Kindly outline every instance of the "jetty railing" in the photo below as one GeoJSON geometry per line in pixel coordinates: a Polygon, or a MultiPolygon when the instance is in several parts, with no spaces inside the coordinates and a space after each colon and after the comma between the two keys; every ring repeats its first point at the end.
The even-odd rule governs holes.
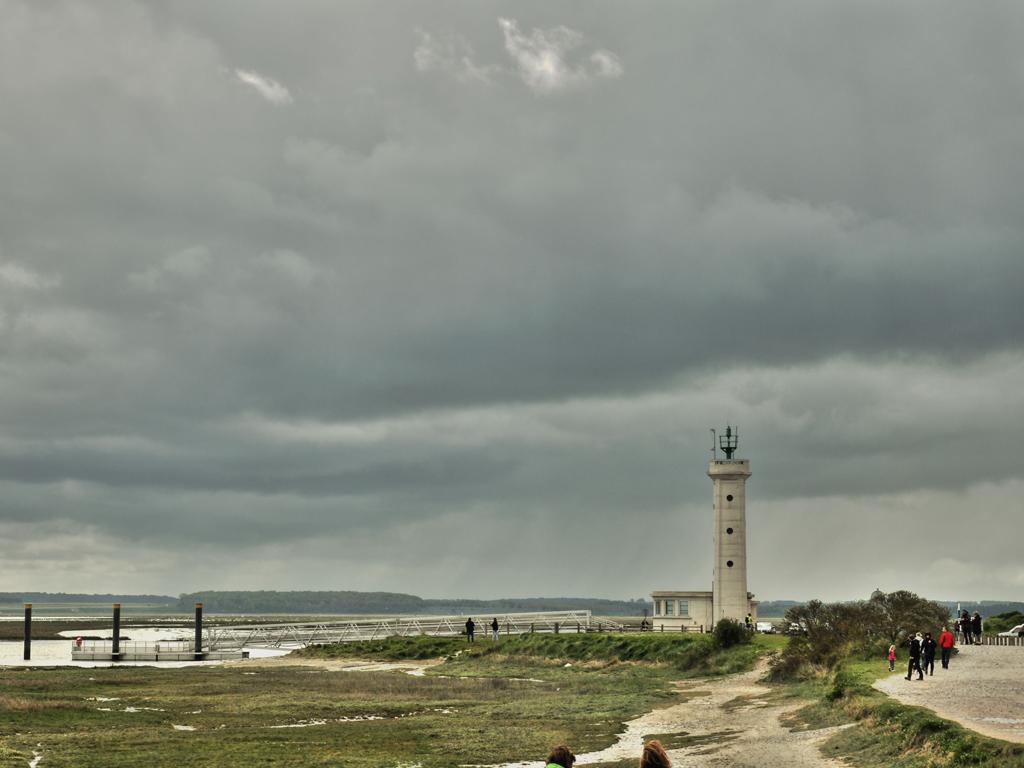
{"type": "MultiPolygon", "coordinates": [[[[467,615],[442,616],[390,616],[332,622],[299,622],[208,627],[204,631],[205,644],[211,649],[242,648],[292,648],[315,644],[376,640],[396,636],[465,636],[467,615]]],[[[589,610],[493,614],[474,614],[475,635],[483,639],[491,634],[491,622],[497,618],[500,635],[535,633],[567,633],[623,630],[623,624],[607,619],[594,617],[589,610]]]]}
{"type": "MultiPolygon", "coordinates": [[[[211,656],[212,649],[204,646],[197,655],[194,642],[190,640],[137,641],[121,640],[115,650],[113,640],[72,640],[71,645],[71,656],[73,661],[192,661],[198,658],[226,658],[223,653],[215,653],[211,656]]],[[[242,654],[236,654],[240,659],[242,654]]]]}

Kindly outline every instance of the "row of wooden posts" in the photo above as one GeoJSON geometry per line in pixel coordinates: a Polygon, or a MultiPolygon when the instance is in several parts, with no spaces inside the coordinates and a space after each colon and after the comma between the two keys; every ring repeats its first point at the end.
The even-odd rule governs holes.
{"type": "MultiPolygon", "coordinates": [[[[120,635],[121,603],[112,603],[112,644],[111,654],[114,659],[120,656],[120,635]]],[[[32,620],[32,603],[24,603],[24,644],[23,659],[27,661],[31,660],[32,620]]],[[[195,650],[197,657],[202,654],[203,603],[196,602],[195,607],[195,630],[194,634],[195,650]]]]}

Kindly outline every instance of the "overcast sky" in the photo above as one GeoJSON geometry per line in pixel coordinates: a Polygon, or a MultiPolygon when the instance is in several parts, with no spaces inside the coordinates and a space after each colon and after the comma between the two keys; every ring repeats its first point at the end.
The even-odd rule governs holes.
{"type": "Polygon", "coordinates": [[[1024,216],[1024,6],[1009,2],[365,2],[305,1],[51,2],[0,0],[0,590],[176,592],[215,588],[398,590],[428,596],[588,595],[634,599],[660,588],[711,588],[710,428],[736,422],[754,474],[748,484],[750,587],[761,599],[865,597],[874,588],[908,588],[939,599],[1024,599],[1024,216]]]}

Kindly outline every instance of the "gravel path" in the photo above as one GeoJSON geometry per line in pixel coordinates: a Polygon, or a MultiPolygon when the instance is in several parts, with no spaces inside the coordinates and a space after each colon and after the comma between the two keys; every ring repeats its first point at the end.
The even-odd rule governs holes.
{"type": "Polygon", "coordinates": [[[1024,648],[996,646],[960,646],[960,653],[951,659],[949,670],[943,670],[937,661],[934,676],[926,676],[925,681],[905,680],[906,657],[902,658],[904,671],[878,681],[874,687],[906,704],[927,707],[943,718],[956,721],[968,728],[991,737],[1024,744],[1024,648]]]}

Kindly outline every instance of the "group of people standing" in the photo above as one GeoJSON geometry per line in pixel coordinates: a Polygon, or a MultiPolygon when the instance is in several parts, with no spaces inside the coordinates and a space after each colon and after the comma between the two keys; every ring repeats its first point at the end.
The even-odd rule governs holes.
{"type": "Polygon", "coordinates": [[[968,611],[964,610],[955,621],[954,628],[958,636],[964,644],[968,645],[981,643],[982,628],[982,619],[980,615],[977,611],[971,616],[968,611]]]}
{"type": "MultiPolygon", "coordinates": [[[[925,674],[934,675],[934,666],[936,651],[940,651],[941,665],[942,669],[948,669],[952,650],[955,645],[955,637],[948,627],[944,627],[937,640],[932,637],[931,633],[923,633],[918,632],[910,636],[907,642],[909,657],[906,679],[911,680],[915,671],[918,675],[917,680],[923,680],[925,674]]],[[[890,671],[894,671],[897,658],[896,645],[894,644],[889,647],[888,658],[890,671]]]]}
{"type": "MultiPolygon", "coordinates": [[[[672,768],[672,763],[662,744],[657,740],[651,740],[644,745],[639,764],[639,768],[672,768]]],[[[548,756],[546,763],[546,768],[572,768],[577,758],[568,747],[563,745],[554,748],[548,756]]]]}
{"type": "MultiPolygon", "coordinates": [[[[476,625],[471,616],[465,623],[465,631],[467,638],[467,642],[475,642],[475,627],[476,625]]],[[[490,627],[492,635],[492,640],[497,641],[499,638],[499,624],[497,619],[495,616],[490,624],[490,627]]]]}

